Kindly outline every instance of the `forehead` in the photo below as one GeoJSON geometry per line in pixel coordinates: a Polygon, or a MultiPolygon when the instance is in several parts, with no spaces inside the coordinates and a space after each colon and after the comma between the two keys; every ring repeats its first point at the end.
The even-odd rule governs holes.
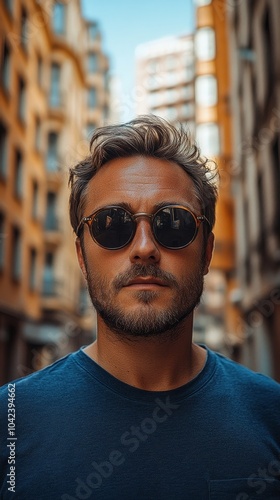
{"type": "Polygon", "coordinates": [[[93,178],[89,181],[84,201],[84,207],[86,211],[93,211],[106,205],[126,202],[132,206],[135,211],[151,211],[158,203],[165,202],[185,204],[188,205],[195,210],[199,210],[199,204],[192,179],[189,176],[177,163],[158,158],[135,156],[136,157],[120,158],[112,160],[103,165],[93,178]]]}

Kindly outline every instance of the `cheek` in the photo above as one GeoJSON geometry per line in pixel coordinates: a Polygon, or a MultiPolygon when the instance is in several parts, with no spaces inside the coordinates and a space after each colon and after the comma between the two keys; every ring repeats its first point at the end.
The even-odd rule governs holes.
{"type": "Polygon", "coordinates": [[[97,245],[93,243],[90,244],[92,245],[86,246],[86,260],[88,272],[94,277],[95,275],[97,278],[104,279],[110,283],[116,276],[118,274],[127,270],[130,266],[128,257],[120,256],[117,251],[110,251],[103,249],[97,245]]]}
{"type": "Polygon", "coordinates": [[[194,244],[197,242],[195,242],[186,248],[181,250],[171,250],[167,253],[162,251],[162,258],[160,263],[160,267],[178,276],[183,276],[188,275],[197,269],[201,268],[203,261],[203,255],[202,246],[194,244]]]}
{"type": "MultiPolygon", "coordinates": [[[[91,276],[103,279],[110,283],[114,280],[116,276],[125,272],[133,266],[129,257],[129,248],[115,251],[106,250],[100,247],[86,237],[85,238],[85,254],[87,269],[91,276]]],[[[197,272],[203,266],[203,255],[202,251],[203,247],[198,235],[197,239],[188,247],[184,249],[176,251],[177,250],[160,249],[161,257],[158,265],[162,270],[171,273],[179,283],[192,274],[197,272]]]]}

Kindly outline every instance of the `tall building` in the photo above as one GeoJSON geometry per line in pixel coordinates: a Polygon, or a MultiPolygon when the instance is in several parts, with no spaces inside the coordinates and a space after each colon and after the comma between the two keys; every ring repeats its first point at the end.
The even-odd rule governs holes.
{"type": "Polygon", "coordinates": [[[194,89],[193,85],[194,73],[193,35],[183,35],[185,36],[168,37],[139,45],[136,50],[136,94],[137,114],[147,114],[152,113],[160,116],[172,122],[178,122],[187,123],[189,128],[193,130],[194,122],[194,89]]]}
{"type": "Polygon", "coordinates": [[[239,351],[239,360],[254,369],[268,374],[280,381],[280,195],[280,84],[279,77],[280,55],[280,36],[278,22],[280,18],[280,3],[276,0],[246,0],[226,6],[230,25],[232,73],[232,107],[234,111],[234,161],[232,165],[232,183],[236,201],[236,219],[237,263],[239,286],[233,297],[240,311],[240,330],[244,339],[239,351]]]}
{"type": "Polygon", "coordinates": [[[0,2],[1,28],[0,48],[1,60],[0,103],[0,290],[0,382],[21,376],[43,366],[93,338],[94,319],[87,302],[84,283],[76,259],[73,233],[69,223],[68,208],[68,168],[83,156],[88,146],[88,129],[103,123],[107,113],[108,97],[106,82],[108,70],[108,61],[102,51],[101,38],[96,23],[89,23],[83,19],[79,0],[68,2],[46,2],[31,0],[20,0],[16,2],[0,2]]]}
{"type": "Polygon", "coordinates": [[[215,249],[211,265],[211,271],[206,278],[204,298],[200,308],[200,315],[198,322],[201,340],[226,353],[234,356],[235,347],[241,342],[236,330],[237,314],[236,308],[231,301],[231,293],[236,287],[235,264],[234,213],[234,207],[231,189],[232,139],[232,118],[230,104],[230,88],[228,29],[226,18],[225,2],[221,1],[217,2],[209,0],[196,0],[196,24],[194,44],[195,48],[195,109],[196,139],[203,153],[209,158],[213,158],[218,166],[219,178],[218,184],[219,193],[216,211],[216,223],[214,228],[215,240],[215,249]]]}
{"type": "MultiPolygon", "coordinates": [[[[151,113],[161,116],[174,123],[179,122],[186,124],[196,138],[202,153],[214,158],[223,172],[227,170],[231,157],[231,138],[229,103],[228,49],[226,28],[211,6],[211,2],[199,1],[196,11],[197,24],[195,34],[157,40],[138,46],[136,54],[136,72],[137,110],[138,114],[151,113]]],[[[233,206],[229,180],[226,175],[220,178],[224,183],[221,189],[217,209],[217,223],[215,227],[216,246],[211,270],[205,281],[205,290],[201,304],[197,311],[194,324],[194,337],[196,341],[203,342],[215,349],[228,353],[232,347],[229,343],[233,342],[234,320],[235,314],[229,298],[231,288],[235,287],[234,274],[233,206]]]]}
{"type": "Polygon", "coordinates": [[[106,124],[109,118],[110,101],[109,96],[109,63],[108,59],[102,51],[102,39],[98,24],[93,21],[89,21],[85,24],[87,25],[86,54],[86,79],[87,91],[86,114],[86,125],[87,137],[90,137],[96,127],[106,124]]]}

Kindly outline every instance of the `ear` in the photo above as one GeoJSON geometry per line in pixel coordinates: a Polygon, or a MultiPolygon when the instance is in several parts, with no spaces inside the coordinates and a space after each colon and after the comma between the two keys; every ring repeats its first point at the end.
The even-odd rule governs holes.
{"type": "Polygon", "coordinates": [[[215,238],[213,233],[211,232],[208,237],[205,252],[205,256],[204,271],[204,275],[208,274],[209,270],[209,268],[212,257],[214,246],[214,242],[215,238]]]}
{"type": "Polygon", "coordinates": [[[79,264],[80,268],[86,280],[87,278],[87,273],[85,263],[85,259],[84,259],[82,247],[81,242],[79,238],[77,238],[75,242],[76,247],[76,251],[79,264]]]}

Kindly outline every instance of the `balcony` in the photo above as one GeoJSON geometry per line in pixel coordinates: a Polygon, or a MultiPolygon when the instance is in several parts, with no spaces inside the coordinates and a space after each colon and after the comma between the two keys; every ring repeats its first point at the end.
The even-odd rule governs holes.
{"type": "Polygon", "coordinates": [[[60,121],[64,119],[65,115],[65,95],[64,97],[61,91],[51,91],[49,95],[49,102],[48,100],[49,108],[49,116],[50,118],[54,118],[60,120],[60,121]]]}
{"type": "Polygon", "coordinates": [[[56,278],[54,274],[49,273],[49,274],[43,277],[41,292],[41,305],[43,313],[49,317],[53,320],[57,318],[65,311],[66,307],[64,296],[63,281],[56,278]]]}
{"type": "Polygon", "coordinates": [[[58,217],[52,214],[47,214],[44,224],[44,231],[45,243],[50,247],[54,247],[59,246],[61,242],[63,237],[62,232],[60,221],[58,217]]]}
{"type": "Polygon", "coordinates": [[[61,155],[56,152],[48,151],[45,157],[45,169],[47,173],[47,178],[48,184],[55,186],[60,186],[63,180],[63,171],[65,163],[65,159],[63,159],[61,155]]]}

